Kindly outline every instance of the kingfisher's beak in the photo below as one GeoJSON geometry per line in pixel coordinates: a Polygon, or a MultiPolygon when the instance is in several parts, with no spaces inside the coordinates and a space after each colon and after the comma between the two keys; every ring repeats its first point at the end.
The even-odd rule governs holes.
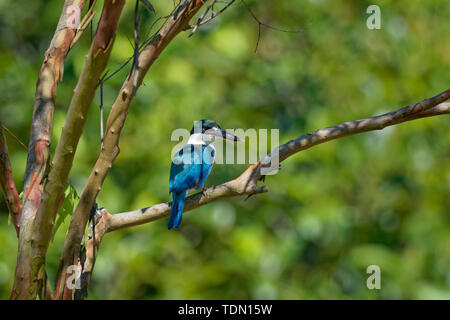
{"type": "Polygon", "coordinates": [[[238,142],[238,141],[242,141],[238,137],[224,130],[221,130],[221,135],[223,139],[225,139],[238,142]]]}
{"type": "Polygon", "coordinates": [[[214,128],[209,130],[205,133],[207,133],[213,136],[219,137],[223,139],[234,141],[236,142],[241,141],[238,137],[225,130],[216,128],[214,128]]]}

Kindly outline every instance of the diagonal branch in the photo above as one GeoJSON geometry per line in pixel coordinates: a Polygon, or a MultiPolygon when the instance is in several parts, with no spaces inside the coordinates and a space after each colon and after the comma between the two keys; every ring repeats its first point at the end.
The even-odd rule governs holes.
{"type": "Polygon", "coordinates": [[[20,218],[22,207],[14,180],[12,172],[8,150],[6,140],[3,131],[3,127],[0,121],[0,186],[3,193],[5,197],[6,203],[14,225],[16,230],[17,235],[19,235],[20,225],[20,218]]]}
{"type": "MultiPolygon", "coordinates": [[[[442,103],[450,98],[450,89],[440,94],[418,103],[381,115],[365,119],[348,122],[315,131],[301,136],[275,148],[272,152],[259,162],[251,166],[237,178],[221,185],[209,188],[203,192],[191,196],[186,199],[184,211],[189,211],[204,205],[221,199],[239,196],[256,194],[269,191],[265,186],[257,186],[257,182],[263,177],[261,169],[276,159],[280,162],[301,151],[322,143],[367,131],[380,130],[386,127],[421,118],[446,114],[450,114],[450,103],[442,103]]],[[[141,209],[112,215],[107,232],[142,224],[169,217],[171,206],[170,201],[141,209]]]]}
{"type": "Polygon", "coordinates": [[[66,286],[67,270],[69,266],[79,261],[80,246],[91,209],[107,175],[115,159],[119,153],[118,145],[121,131],[125,122],[129,107],[134,97],[133,92],[139,88],[145,75],[164,49],[174,38],[177,34],[184,30],[185,26],[204,4],[205,0],[184,0],[166,20],[160,30],[138,56],[136,65],[127,77],[112,107],[107,121],[103,146],[98,159],[87,181],[71,220],[62,255],[58,274],[56,298],[70,298],[74,292],[66,286]],[[134,79],[137,72],[137,80],[134,79]]]}
{"type": "Polygon", "coordinates": [[[347,122],[331,127],[318,130],[310,134],[303,135],[279,147],[280,162],[293,154],[319,144],[332,140],[364,132],[383,129],[385,127],[420,118],[433,115],[436,110],[431,111],[429,110],[450,98],[450,89],[449,89],[435,96],[391,112],[365,119],[347,122]]]}

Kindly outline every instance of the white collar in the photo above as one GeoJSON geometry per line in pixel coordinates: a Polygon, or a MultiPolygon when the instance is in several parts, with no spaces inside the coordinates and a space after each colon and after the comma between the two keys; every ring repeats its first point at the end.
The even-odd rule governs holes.
{"type": "Polygon", "coordinates": [[[187,144],[199,145],[203,145],[207,144],[203,139],[202,134],[200,133],[195,133],[190,136],[188,141],[187,144]]]}

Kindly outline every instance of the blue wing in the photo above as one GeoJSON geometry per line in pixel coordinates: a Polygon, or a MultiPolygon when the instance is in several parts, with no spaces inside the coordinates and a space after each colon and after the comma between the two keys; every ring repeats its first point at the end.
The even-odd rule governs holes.
{"type": "Polygon", "coordinates": [[[202,188],[205,182],[211,171],[215,156],[215,150],[213,146],[211,145],[207,145],[209,146],[204,147],[202,154],[203,157],[202,160],[201,177],[198,185],[197,188],[202,188]]]}
{"type": "Polygon", "coordinates": [[[186,145],[185,147],[179,150],[173,158],[170,172],[169,189],[170,192],[181,192],[193,188],[198,188],[202,187],[211,170],[214,161],[215,151],[213,147],[209,145],[186,145]]]}
{"type": "Polygon", "coordinates": [[[211,170],[214,161],[215,153],[215,148],[211,145],[187,145],[177,152],[172,161],[170,173],[169,190],[173,197],[171,212],[168,225],[168,229],[180,227],[185,199],[187,191],[193,187],[198,188],[202,187],[211,170]]]}

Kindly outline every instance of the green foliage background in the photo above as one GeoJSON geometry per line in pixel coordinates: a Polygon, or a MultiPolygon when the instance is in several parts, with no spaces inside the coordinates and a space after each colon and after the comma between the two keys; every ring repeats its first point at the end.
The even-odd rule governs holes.
{"type": "MultiPolygon", "coordinates": [[[[265,180],[270,192],[249,199],[237,198],[214,203],[184,215],[182,229],[168,232],[165,220],[108,234],[101,245],[89,298],[128,299],[238,299],[257,298],[310,299],[314,298],[353,299],[450,299],[450,125],[448,115],[406,123],[392,128],[330,142],[300,153],[283,163],[280,173],[265,180]],[[382,274],[381,290],[368,290],[366,268],[371,264],[380,265],[382,274]]],[[[357,1],[305,0],[255,1],[247,0],[248,4],[263,22],[287,29],[302,29],[301,33],[281,33],[263,28],[258,53],[254,54],[259,27],[239,1],[223,15],[188,39],[186,33],[177,37],[155,63],[131,106],[120,144],[121,151],[97,200],[113,214],[169,201],[168,182],[171,149],[179,142],[169,140],[175,128],[190,128],[194,120],[206,118],[217,120],[224,128],[279,128],[281,142],[316,129],[389,111],[434,95],[450,87],[450,7],[447,1],[357,1]],[[368,30],[366,9],[371,3],[381,6],[382,30],[368,30]]],[[[37,75],[58,20],[63,1],[0,0],[0,119],[27,144],[37,75]]],[[[69,183],[80,193],[99,153],[99,99],[96,95],[77,152],[69,183]]],[[[58,87],[52,146],[54,150],[71,96],[88,50],[90,36],[87,32],[69,55],[65,67],[64,80],[58,87]]],[[[3,196],[0,203],[0,298],[8,298],[13,279],[17,247],[15,231],[9,223],[3,196]]],[[[108,68],[113,71],[132,53],[133,1],[126,5],[108,68]]],[[[57,232],[48,254],[48,274],[54,280],[69,217],[57,232]]],[[[228,181],[245,169],[247,165],[223,165],[217,164],[207,182],[208,186],[228,181]]],[[[26,163],[26,151],[8,137],[15,178],[19,188],[26,163]]],[[[126,75],[123,71],[105,85],[106,115],[126,75]]],[[[165,16],[173,6],[172,1],[153,0],[157,13],[165,16]]],[[[155,17],[141,9],[144,33],[155,17]]],[[[97,7],[96,23],[101,9],[101,0],[97,7]]]]}

